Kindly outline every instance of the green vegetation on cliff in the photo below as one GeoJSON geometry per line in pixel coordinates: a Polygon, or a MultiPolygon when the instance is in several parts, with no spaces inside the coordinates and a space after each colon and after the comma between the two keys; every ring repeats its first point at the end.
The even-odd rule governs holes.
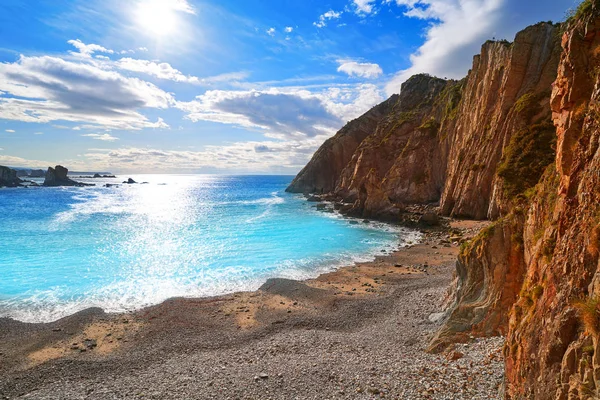
{"type": "Polygon", "coordinates": [[[526,190],[536,185],[540,179],[546,167],[554,161],[555,155],[556,129],[550,121],[533,125],[517,132],[511,139],[509,144],[505,150],[500,164],[497,171],[498,176],[503,180],[505,193],[510,197],[515,197],[519,195],[524,194],[526,190]]]}

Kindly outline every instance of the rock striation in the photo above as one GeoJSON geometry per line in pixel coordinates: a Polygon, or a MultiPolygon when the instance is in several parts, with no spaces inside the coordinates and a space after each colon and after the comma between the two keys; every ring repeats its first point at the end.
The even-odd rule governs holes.
{"type": "Polygon", "coordinates": [[[0,187],[14,187],[21,186],[22,181],[17,175],[17,171],[5,166],[0,166],[0,187]]]}
{"type": "Polygon", "coordinates": [[[68,169],[60,165],[58,165],[53,168],[50,166],[46,172],[44,181],[43,186],[57,187],[58,186],[95,186],[90,184],[81,183],[68,178],[68,169]]]}

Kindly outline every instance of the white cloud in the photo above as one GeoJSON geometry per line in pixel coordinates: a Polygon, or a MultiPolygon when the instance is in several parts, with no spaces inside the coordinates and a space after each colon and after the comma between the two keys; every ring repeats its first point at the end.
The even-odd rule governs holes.
{"type": "Polygon", "coordinates": [[[56,121],[84,122],[92,125],[115,129],[140,129],[150,127],[168,127],[161,119],[155,123],[149,121],[146,117],[139,113],[139,109],[150,108],[166,109],[174,102],[173,96],[152,84],[137,78],[125,77],[117,72],[104,69],[94,64],[68,61],[51,56],[31,57],[21,56],[18,61],[11,63],[0,63],[0,91],[12,96],[0,95],[0,118],[28,122],[46,123],[56,121]]]}
{"type": "Polygon", "coordinates": [[[373,4],[376,0],[353,0],[356,9],[356,13],[362,13],[369,14],[373,12],[373,4]]]}
{"type": "Polygon", "coordinates": [[[328,21],[335,19],[339,19],[341,16],[342,12],[336,12],[332,10],[330,10],[320,16],[318,21],[313,23],[313,25],[319,28],[322,28],[326,26],[328,21]]]}
{"type": "Polygon", "coordinates": [[[78,54],[89,57],[93,54],[97,52],[112,54],[115,52],[102,46],[95,44],[84,44],[81,40],[77,39],[75,40],[70,40],[66,43],[72,44],[78,51],[78,53],[72,51],[71,54],[78,54]]]}
{"type": "Polygon", "coordinates": [[[274,36],[276,31],[275,28],[272,27],[270,28],[266,31],[268,35],[273,36],[274,36]]]}
{"type": "Polygon", "coordinates": [[[209,91],[190,102],[177,102],[176,107],[187,112],[187,118],[193,121],[209,121],[240,126],[246,128],[263,130],[266,136],[281,139],[313,138],[318,136],[327,137],[342,127],[343,123],[360,115],[384,99],[376,85],[349,85],[329,89],[316,93],[300,88],[273,88],[261,90],[233,91],[214,90],[209,91]]]}
{"type": "Polygon", "coordinates": [[[5,130],[5,132],[11,133],[15,133],[15,130],[10,129],[6,129],[8,130],[5,130]]]}
{"type": "Polygon", "coordinates": [[[284,29],[286,33],[291,33],[293,31],[293,27],[285,27],[285,29],[284,29]]]}
{"type": "Polygon", "coordinates": [[[443,77],[460,78],[464,76],[468,69],[473,55],[484,41],[492,37],[500,25],[510,25],[510,23],[500,24],[502,7],[506,0],[387,0],[405,8],[405,15],[409,17],[433,21],[427,30],[425,43],[411,56],[411,67],[396,74],[386,87],[388,94],[397,93],[402,83],[411,76],[418,73],[427,73],[443,77]]]}
{"type": "Polygon", "coordinates": [[[139,51],[148,52],[148,49],[145,47],[139,47],[138,49],[139,51]]]}
{"type": "Polygon", "coordinates": [[[149,170],[171,172],[175,169],[182,172],[190,172],[202,170],[232,171],[245,172],[294,172],[306,164],[312,155],[322,143],[322,139],[305,139],[297,141],[259,141],[239,142],[218,146],[214,145],[205,147],[202,151],[182,150],[164,150],[148,148],[91,149],[85,155],[81,162],[85,164],[87,169],[112,169],[145,172],[149,170]]]}
{"type": "Polygon", "coordinates": [[[111,141],[109,142],[115,141],[120,139],[111,135],[107,133],[103,134],[86,134],[80,135],[84,137],[89,137],[96,140],[107,141],[111,141]]]}
{"type": "Polygon", "coordinates": [[[360,63],[353,61],[342,60],[338,60],[339,66],[337,70],[339,72],[343,72],[350,76],[354,76],[371,79],[379,77],[383,72],[381,68],[378,64],[372,63],[360,63]]]}
{"type": "Polygon", "coordinates": [[[186,76],[178,70],[174,68],[169,64],[164,62],[158,63],[152,61],[128,58],[121,58],[116,64],[118,68],[125,70],[144,73],[161,79],[170,80],[178,82],[199,83],[199,78],[192,76],[186,76]]]}
{"type": "Polygon", "coordinates": [[[42,135],[45,133],[41,132],[35,132],[34,135],[42,135]]]}
{"type": "Polygon", "coordinates": [[[4,151],[4,149],[2,148],[0,148],[0,151],[4,151]]]}

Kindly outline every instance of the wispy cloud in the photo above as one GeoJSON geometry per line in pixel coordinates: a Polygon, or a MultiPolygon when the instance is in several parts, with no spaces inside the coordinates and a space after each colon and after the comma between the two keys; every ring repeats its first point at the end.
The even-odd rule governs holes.
{"type": "Polygon", "coordinates": [[[355,12],[358,14],[364,13],[365,14],[369,14],[373,12],[374,10],[373,3],[375,3],[375,0],[352,0],[355,7],[355,12]]]}
{"type": "Polygon", "coordinates": [[[84,44],[81,40],[77,39],[75,40],[69,40],[68,43],[74,46],[79,52],[71,52],[71,54],[77,54],[89,57],[95,53],[98,52],[112,54],[115,52],[112,50],[96,44],[84,44]]]}
{"type": "Polygon", "coordinates": [[[343,12],[342,11],[338,12],[331,10],[321,15],[320,14],[318,21],[313,23],[313,25],[319,28],[323,28],[327,25],[328,21],[338,19],[340,18],[343,12]]]}
{"type": "Polygon", "coordinates": [[[271,36],[275,36],[276,30],[276,29],[272,27],[266,30],[266,32],[267,34],[271,36]]]}
{"type": "Polygon", "coordinates": [[[107,141],[111,142],[114,141],[119,140],[119,138],[109,135],[111,134],[106,133],[104,134],[86,134],[80,135],[84,137],[89,137],[96,140],[107,141]]]}
{"type": "Polygon", "coordinates": [[[185,75],[180,71],[174,68],[169,64],[164,62],[160,63],[147,60],[134,59],[130,58],[122,58],[115,64],[119,69],[143,73],[156,77],[160,79],[170,80],[178,82],[197,83],[200,81],[198,77],[185,75]]]}
{"type": "Polygon", "coordinates": [[[15,130],[11,129],[6,129],[5,132],[11,133],[15,133],[15,130]]]}
{"type": "Polygon", "coordinates": [[[342,60],[338,60],[339,66],[337,70],[338,72],[342,72],[352,77],[358,77],[371,79],[379,77],[383,72],[383,71],[379,65],[374,63],[361,63],[354,61],[342,60]]]}

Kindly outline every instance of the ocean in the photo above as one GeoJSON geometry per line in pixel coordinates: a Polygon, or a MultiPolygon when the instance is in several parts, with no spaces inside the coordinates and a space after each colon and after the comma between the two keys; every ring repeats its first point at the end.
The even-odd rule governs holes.
{"type": "Polygon", "coordinates": [[[295,279],[311,278],[340,266],[371,259],[383,250],[392,250],[417,240],[419,233],[407,229],[384,224],[344,218],[338,214],[319,211],[301,195],[284,193],[291,176],[146,175],[131,175],[136,181],[149,183],[105,188],[104,183],[120,183],[123,179],[75,179],[84,182],[96,183],[97,187],[22,188],[0,189],[0,316],[27,322],[50,322],[90,307],[99,307],[108,312],[126,312],[157,304],[171,297],[202,297],[256,289],[268,278],[279,277],[295,279]]]}

